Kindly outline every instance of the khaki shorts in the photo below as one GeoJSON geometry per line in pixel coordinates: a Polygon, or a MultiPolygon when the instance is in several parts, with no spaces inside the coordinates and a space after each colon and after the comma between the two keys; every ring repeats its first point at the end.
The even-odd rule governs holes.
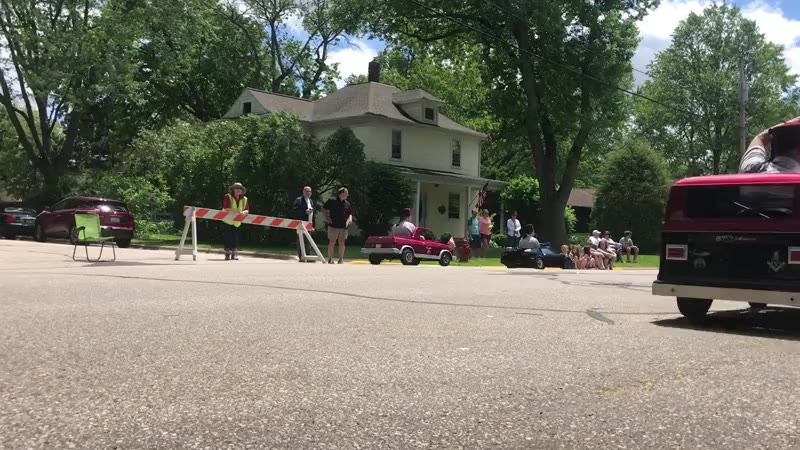
{"type": "Polygon", "coordinates": [[[328,237],[329,241],[339,241],[343,242],[347,240],[348,234],[346,228],[336,228],[328,227],[328,237]]]}

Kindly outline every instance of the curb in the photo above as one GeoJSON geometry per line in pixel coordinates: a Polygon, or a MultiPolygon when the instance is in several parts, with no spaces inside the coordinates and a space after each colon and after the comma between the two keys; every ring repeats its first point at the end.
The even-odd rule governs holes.
{"type": "MultiPolygon", "coordinates": [[[[457,264],[453,264],[452,267],[457,267],[479,269],[492,269],[496,270],[499,269],[508,270],[505,266],[500,265],[490,266],[461,266],[457,264]]],[[[632,267],[628,268],[624,267],[625,268],[614,268],[613,271],[637,271],[658,270],[658,267],[632,267]]],[[[578,272],[578,269],[564,269],[556,267],[548,267],[542,270],[549,271],[563,271],[578,272]]],[[[349,264],[356,265],[370,265],[369,260],[362,260],[351,260],[349,264]]],[[[383,262],[379,265],[395,265],[399,266],[403,264],[397,262],[383,262]]],[[[593,272],[596,270],[584,270],[580,272],[593,272]]],[[[597,272],[604,272],[606,271],[601,271],[597,270],[597,272]]],[[[536,269],[531,268],[532,270],[536,269]]]]}
{"type": "MultiPolygon", "coordinates": [[[[286,254],[257,252],[249,251],[241,251],[237,254],[244,256],[268,259],[272,259],[288,261],[300,261],[297,256],[286,254]]],[[[142,244],[136,244],[132,243],[129,248],[133,248],[147,250],[168,250],[173,251],[177,250],[178,246],[162,246],[142,244]]],[[[198,253],[215,254],[219,254],[224,255],[224,250],[212,249],[198,249],[198,253]]]]}

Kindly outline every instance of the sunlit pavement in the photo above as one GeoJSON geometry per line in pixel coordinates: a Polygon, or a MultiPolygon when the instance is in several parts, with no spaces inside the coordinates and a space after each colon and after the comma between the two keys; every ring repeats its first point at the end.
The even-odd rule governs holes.
{"type": "Polygon", "coordinates": [[[702,327],[692,326],[678,316],[674,300],[649,294],[655,271],[575,272],[461,268],[306,264],[250,258],[229,262],[214,254],[174,261],[171,252],[119,249],[116,263],[72,262],[70,245],[0,240],[0,447],[7,448],[265,448],[413,448],[417,447],[578,448],[701,448],[739,449],[797,448],[800,310],[768,310],[755,315],[741,310],[743,304],[715,302],[711,320],[702,327]]]}

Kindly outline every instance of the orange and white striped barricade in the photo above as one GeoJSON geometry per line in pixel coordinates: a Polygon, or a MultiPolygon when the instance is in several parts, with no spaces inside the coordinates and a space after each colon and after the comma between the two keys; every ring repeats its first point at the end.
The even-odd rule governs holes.
{"type": "Polygon", "coordinates": [[[184,245],[191,226],[192,232],[192,252],[193,260],[197,260],[197,219],[236,222],[253,225],[278,228],[293,229],[297,231],[302,261],[306,261],[309,256],[305,252],[304,238],[308,240],[316,254],[316,258],[325,263],[325,259],[309,232],[313,230],[313,223],[306,221],[251,214],[241,214],[237,212],[233,212],[190,206],[184,206],[185,225],[179,245],[176,251],[175,260],[179,260],[184,253],[184,245]]]}

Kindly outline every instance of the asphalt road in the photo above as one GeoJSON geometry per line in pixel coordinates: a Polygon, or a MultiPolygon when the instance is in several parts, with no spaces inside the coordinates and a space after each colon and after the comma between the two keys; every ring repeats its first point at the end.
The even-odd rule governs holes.
{"type": "Polygon", "coordinates": [[[653,271],[569,272],[462,268],[301,264],[258,259],[225,262],[217,255],[202,254],[199,262],[173,261],[170,252],[119,249],[117,262],[92,264],[71,262],[71,246],[0,240],[0,448],[489,448],[714,448],[719,449],[798,448],[800,353],[800,311],[776,309],[748,315],[737,303],[716,302],[710,322],[699,329],[678,316],[674,301],[649,295],[653,271]]]}

